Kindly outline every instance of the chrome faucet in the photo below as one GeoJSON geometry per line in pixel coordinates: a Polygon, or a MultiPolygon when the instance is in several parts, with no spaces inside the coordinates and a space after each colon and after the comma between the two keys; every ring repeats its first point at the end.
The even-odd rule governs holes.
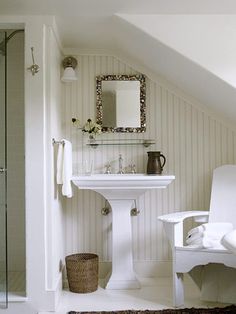
{"type": "Polygon", "coordinates": [[[124,174],[123,165],[123,159],[121,154],[119,154],[119,169],[118,174],[124,174]]]}

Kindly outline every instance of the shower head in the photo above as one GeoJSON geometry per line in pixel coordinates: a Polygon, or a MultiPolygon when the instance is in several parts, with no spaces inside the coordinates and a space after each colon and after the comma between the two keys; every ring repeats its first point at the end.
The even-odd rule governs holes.
{"type": "Polygon", "coordinates": [[[17,33],[21,32],[25,32],[24,31],[23,29],[19,29],[14,31],[7,37],[8,38],[2,40],[2,42],[0,42],[0,54],[4,56],[5,56],[6,52],[6,45],[11,38],[17,33]]]}

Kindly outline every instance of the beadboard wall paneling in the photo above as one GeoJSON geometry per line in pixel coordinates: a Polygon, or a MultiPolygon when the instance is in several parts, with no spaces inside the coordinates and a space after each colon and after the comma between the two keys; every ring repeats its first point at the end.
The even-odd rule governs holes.
{"type": "MultiPolygon", "coordinates": [[[[236,136],[234,131],[229,128],[222,122],[211,116],[196,104],[189,102],[181,96],[171,90],[158,81],[154,82],[147,78],[147,132],[143,134],[103,134],[100,138],[148,138],[156,140],[156,144],[149,148],[145,148],[141,146],[100,146],[95,150],[85,145],[87,137],[71,125],[71,117],[78,117],[83,124],[88,118],[95,119],[95,76],[103,74],[133,74],[137,73],[134,69],[111,56],[95,56],[83,55],[78,57],[78,74],[79,78],[77,82],[63,85],[63,113],[66,138],[72,141],[73,147],[73,168],[75,174],[81,173],[85,160],[94,160],[94,172],[104,172],[104,167],[107,162],[111,162],[113,172],[117,172],[119,153],[123,156],[125,167],[132,162],[136,164],[137,172],[145,172],[147,160],[147,150],[161,150],[168,160],[163,172],[176,175],[176,180],[166,190],[153,190],[140,197],[137,203],[140,214],[136,217],[132,217],[133,248],[134,258],[137,262],[149,261],[164,262],[171,259],[169,247],[162,225],[156,218],[160,215],[181,210],[208,209],[209,203],[212,171],[215,167],[227,163],[235,163],[236,136]]],[[[100,212],[105,203],[103,197],[93,191],[80,191],[74,187],[74,198],[66,200],[66,255],[75,252],[93,252],[98,253],[101,261],[111,261],[111,214],[103,217],[100,212]]]]}

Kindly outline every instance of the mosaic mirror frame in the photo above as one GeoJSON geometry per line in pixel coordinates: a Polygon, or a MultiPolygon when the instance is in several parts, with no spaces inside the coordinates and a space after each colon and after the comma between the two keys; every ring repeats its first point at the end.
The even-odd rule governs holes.
{"type": "Polygon", "coordinates": [[[102,132],[107,133],[113,133],[117,132],[128,133],[142,133],[146,131],[146,77],[142,74],[138,74],[134,75],[101,75],[96,77],[96,122],[102,126],[102,132]],[[103,126],[103,115],[102,94],[102,81],[140,81],[140,127],[115,127],[103,126]]]}

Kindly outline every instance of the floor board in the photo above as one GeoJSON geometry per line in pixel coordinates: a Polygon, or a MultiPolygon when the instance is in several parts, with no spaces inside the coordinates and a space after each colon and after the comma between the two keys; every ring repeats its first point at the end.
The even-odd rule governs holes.
{"type": "MultiPolygon", "coordinates": [[[[73,293],[66,290],[64,290],[60,303],[55,314],[66,314],[69,310],[78,311],[103,311],[126,310],[130,309],[139,310],[158,310],[172,307],[172,285],[171,278],[167,277],[160,277],[158,278],[139,278],[142,288],[135,290],[107,290],[103,288],[103,282],[100,280],[98,290],[92,293],[82,294],[73,293]]],[[[190,279],[186,279],[185,282],[185,307],[205,307],[226,306],[226,304],[222,304],[209,302],[204,302],[200,301],[200,295],[197,287],[192,283],[190,279]]],[[[48,314],[52,312],[42,312],[39,314],[48,314]]]]}

